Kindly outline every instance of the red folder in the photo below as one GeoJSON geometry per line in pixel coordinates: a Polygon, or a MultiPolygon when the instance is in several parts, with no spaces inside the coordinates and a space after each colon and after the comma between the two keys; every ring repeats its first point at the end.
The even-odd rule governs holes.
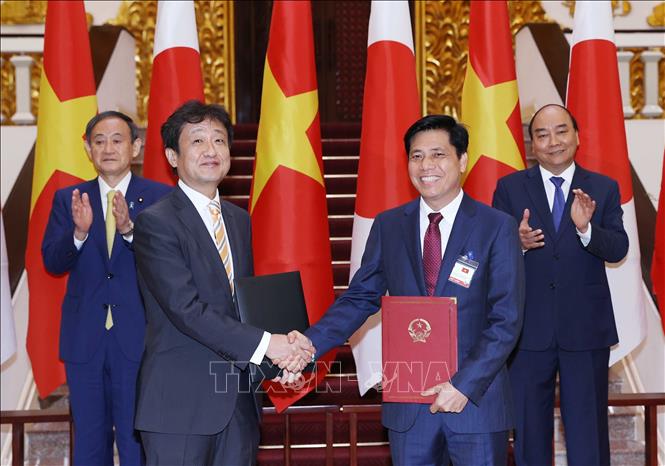
{"type": "Polygon", "coordinates": [[[457,348],[457,305],[456,298],[437,297],[423,297],[383,296],[382,301],[382,355],[383,371],[382,388],[383,402],[422,403],[431,404],[437,396],[422,397],[419,393],[431,387],[448,381],[456,373],[458,365],[457,348]]]}

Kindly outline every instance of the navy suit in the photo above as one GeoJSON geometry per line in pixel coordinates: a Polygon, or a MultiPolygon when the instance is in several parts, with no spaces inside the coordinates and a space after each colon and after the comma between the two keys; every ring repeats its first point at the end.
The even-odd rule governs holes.
{"type": "MultiPolygon", "coordinates": [[[[135,247],[140,288],[145,301],[147,320],[146,348],[141,366],[135,428],[142,431],[148,463],[160,464],[238,464],[252,463],[258,446],[258,425],[261,405],[250,382],[248,364],[263,335],[263,330],[243,324],[239,320],[227,275],[215,244],[194,205],[180,188],[176,187],[172,193],[143,213],[136,222],[135,247]]],[[[221,201],[222,213],[231,248],[235,278],[253,275],[250,217],[246,211],[226,201],[221,201]]]]}
{"type": "MultiPolygon", "coordinates": [[[[134,438],[133,425],[136,374],[142,353],[145,328],[145,315],[137,284],[134,254],[131,245],[116,231],[112,256],[108,257],[105,226],[98,179],[56,191],[42,246],[44,265],[49,272],[57,275],[69,273],[66,294],[63,301],[60,334],[60,357],[65,363],[75,430],[74,463],[89,465],[107,463],[113,453],[109,442],[114,424],[121,461],[125,464],[138,464],[141,460],[140,447],[134,438]],[[88,195],[93,213],[93,221],[87,238],[79,251],[75,245],[71,206],[72,192],[75,188],[88,195]],[[109,331],[105,329],[107,309],[111,305],[114,325],[109,331]]],[[[138,213],[168,192],[170,187],[132,175],[125,197],[129,208],[130,219],[135,219],[138,213]]]]}
{"type": "MultiPolygon", "coordinates": [[[[515,221],[505,214],[490,208],[464,195],[446,247],[434,295],[458,297],[458,371],[452,378],[451,383],[470,400],[460,414],[442,413],[431,415],[426,404],[383,403],[383,424],[393,433],[407,432],[413,427],[418,417],[440,420],[444,430],[459,434],[478,434],[506,431],[512,427],[512,406],[506,361],[517,340],[522,321],[524,290],[523,266],[515,221]],[[447,280],[458,257],[470,252],[479,264],[468,289],[447,280]]],[[[367,241],[361,265],[347,291],[307,333],[317,350],[317,356],[344,342],[368,317],[379,310],[381,297],[387,292],[393,296],[426,296],[419,226],[419,198],[409,203],[382,213],[376,217],[367,241]]],[[[413,460],[412,452],[403,450],[419,448],[411,445],[391,445],[395,464],[413,460]]],[[[420,460],[440,464],[441,452],[433,451],[431,455],[420,460]]],[[[458,453],[451,451],[453,458],[458,453]]]]}
{"type": "Polygon", "coordinates": [[[609,464],[609,447],[607,431],[607,384],[609,347],[618,341],[609,288],[605,271],[605,262],[618,262],[627,254],[628,238],[623,227],[619,190],[616,182],[604,176],[588,171],[577,164],[559,230],[555,230],[539,166],[509,175],[499,180],[494,196],[494,206],[521,221],[525,207],[530,210],[529,227],[543,230],[545,246],[525,251],[524,258],[526,277],[526,297],[524,327],[510,370],[516,405],[516,459],[518,463],[532,465],[551,464],[552,454],[553,408],[556,373],[560,376],[561,408],[565,428],[569,465],[609,464]],[[596,201],[596,208],[591,221],[591,240],[585,248],[576,232],[570,214],[575,188],[580,188],[596,201]]]}

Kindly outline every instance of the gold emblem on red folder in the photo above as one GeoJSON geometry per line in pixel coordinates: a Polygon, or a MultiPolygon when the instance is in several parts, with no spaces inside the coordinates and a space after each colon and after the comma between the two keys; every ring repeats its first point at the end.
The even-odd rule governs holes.
{"type": "Polygon", "coordinates": [[[419,342],[425,343],[427,339],[431,333],[431,327],[430,323],[426,320],[421,318],[416,318],[410,322],[408,327],[408,331],[414,343],[419,342]]]}

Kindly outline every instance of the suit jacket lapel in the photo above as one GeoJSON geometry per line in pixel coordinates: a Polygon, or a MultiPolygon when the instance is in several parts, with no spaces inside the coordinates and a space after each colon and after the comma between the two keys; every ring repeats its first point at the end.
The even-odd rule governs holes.
{"type": "MultiPolygon", "coordinates": [[[[84,188],[88,195],[93,214],[93,220],[90,231],[90,235],[100,252],[103,258],[107,261],[109,260],[106,238],[106,234],[105,219],[101,202],[101,194],[97,177],[93,180],[89,181],[87,186],[84,188]]],[[[85,191],[81,190],[81,194],[85,191]]]]}
{"type": "Polygon", "coordinates": [[[574,197],[572,190],[579,188],[588,194],[589,190],[589,186],[587,184],[588,172],[578,165],[576,165],[575,171],[573,177],[567,199],[559,230],[557,231],[556,241],[565,236],[564,231],[570,228],[575,228],[571,216],[571,208],[574,197]]]}
{"type": "Polygon", "coordinates": [[[222,214],[225,227],[228,236],[229,244],[231,249],[234,272],[234,276],[240,276],[238,275],[244,266],[243,262],[245,258],[241,252],[241,235],[237,228],[237,223],[231,210],[232,209],[224,208],[224,202],[222,202],[222,214]]]}
{"type": "Polygon", "coordinates": [[[473,200],[465,194],[464,195],[456,216],[454,222],[448,241],[443,258],[437,283],[434,294],[436,296],[441,296],[443,290],[452,271],[454,265],[461,252],[463,247],[467,240],[470,231],[472,231],[475,220],[476,207],[473,200]]]}
{"type": "Polygon", "coordinates": [[[420,235],[420,226],[419,209],[420,197],[406,206],[404,210],[404,215],[402,223],[403,236],[408,256],[412,266],[421,295],[426,295],[422,258],[420,235]]]}
{"type": "Polygon", "coordinates": [[[537,214],[541,220],[545,230],[548,232],[551,238],[556,238],[557,235],[555,231],[551,212],[543,184],[543,180],[538,166],[536,165],[528,170],[526,180],[525,182],[526,190],[530,197],[537,214]]]}
{"type": "MultiPolygon", "coordinates": [[[[132,175],[125,195],[125,199],[128,207],[128,214],[133,222],[135,219],[135,215],[133,209],[130,209],[130,205],[135,202],[138,196],[142,191],[142,187],[140,182],[136,176],[132,175]]],[[[112,252],[110,260],[112,263],[120,253],[121,249],[120,246],[125,247],[123,243],[125,239],[116,230],[112,252]]]]}
{"type": "Polygon", "coordinates": [[[219,253],[204,223],[195,207],[184,192],[180,188],[176,186],[173,192],[173,199],[176,209],[177,214],[185,228],[189,231],[191,238],[203,248],[205,258],[213,267],[218,275],[221,282],[227,284],[224,288],[229,295],[231,295],[230,287],[224,266],[219,257],[219,253]]]}
{"type": "Polygon", "coordinates": [[[136,176],[132,175],[127,190],[125,197],[128,206],[128,210],[130,218],[134,221],[136,217],[135,206],[140,195],[144,191],[145,185],[136,176]]]}

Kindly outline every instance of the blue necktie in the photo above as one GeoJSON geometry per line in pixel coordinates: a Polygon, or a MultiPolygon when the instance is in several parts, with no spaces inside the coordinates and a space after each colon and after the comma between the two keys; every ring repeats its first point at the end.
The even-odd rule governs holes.
{"type": "Polygon", "coordinates": [[[554,200],[552,210],[552,214],[555,231],[558,231],[561,221],[564,209],[565,203],[563,192],[561,188],[564,178],[554,176],[549,179],[555,186],[554,200]]]}

